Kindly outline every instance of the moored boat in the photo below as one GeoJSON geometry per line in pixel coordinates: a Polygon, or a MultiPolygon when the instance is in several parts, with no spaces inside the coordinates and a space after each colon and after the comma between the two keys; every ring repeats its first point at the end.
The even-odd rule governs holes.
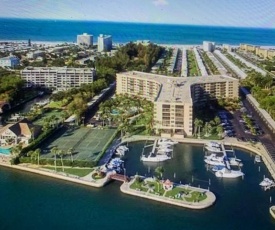
{"type": "Polygon", "coordinates": [[[158,154],[150,153],[149,156],[145,157],[147,156],[143,155],[142,154],[141,161],[146,162],[160,162],[165,161],[171,159],[171,157],[166,155],[167,154],[158,154]]]}
{"type": "Polygon", "coordinates": [[[160,138],[157,143],[159,145],[174,145],[179,143],[176,141],[172,141],[174,140],[164,138],[160,138]]]}
{"type": "Polygon", "coordinates": [[[275,182],[272,180],[268,178],[264,178],[262,182],[261,181],[259,185],[263,187],[268,187],[274,185],[275,185],[275,182]]]}
{"type": "Polygon", "coordinates": [[[239,177],[244,176],[244,173],[240,171],[234,170],[230,170],[226,168],[222,168],[224,169],[219,170],[215,173],[216,177],[229,178],[235,178],[239,177]]]}
{"type": "Polygon", "coordinates": [[[212,141],[208,142],[210,143],[205,144],[205,149],[209,151],[210,152],[217,153],[221,153],[223,152],[219,143],[212,141]]]}

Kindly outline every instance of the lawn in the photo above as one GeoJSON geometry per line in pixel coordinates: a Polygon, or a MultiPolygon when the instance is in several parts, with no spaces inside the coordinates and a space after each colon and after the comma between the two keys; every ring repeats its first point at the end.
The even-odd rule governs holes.
{"type": "Polygon", "coordinates": [[[155,181],[147,181],[148,186],[152,189],[152,190],[149,192],[154,194],[157,193],[160,195],[163,195],[165,193],[165,189],[164,191],[162,183],[155,181]]]}
{"type": "MultiPolygon", "coordinates": [[[[87,175],[93,171],[95,169],[89,168],[64,168],[64,173],[66,173],[74,175],[81,177],[83,177],[87,175]]],[[[42,167],[44,168],[52,170],[55,170],[55,167],[47,166],[46,167],[42,167]]],[[[62,167],[57,167],[57,171],[59,172],[63,172],[62,169],[62,167]]]]}
{"type": "Polygon", "coordinates": [[[135,180],[130,186],[131,189],[138,190],[145,192],[149,191],[148,190],[148,189],[147,187],[143,187],[145,186],[144,182],[140,182],[135,179],[135,180]]]}
{"type": "Polygon", "coordinates": [[[176,199],[182,200],[186,200],[188,202],[195,202],[195,201],[199,202],[207,198],[207,197],[204,193],[196,191],[192,191],[192,190],[179,187],[176,187],[169,191],[164,195],[167,197],[171,197],[175,198],[176,197],[175,196],[181,192],[183,193],[183,196],[180,198],[176,198],[176,199]]]}

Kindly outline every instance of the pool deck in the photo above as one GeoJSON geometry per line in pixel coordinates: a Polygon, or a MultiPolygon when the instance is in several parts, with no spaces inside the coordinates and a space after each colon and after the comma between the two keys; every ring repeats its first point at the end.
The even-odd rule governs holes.
{"type": "Polygon", "coordinates": [[[125,182],[121,185],[120,189],[123,193],[139,197],[156,201],[172,205],[174,205],[186,208],[193,209],[203,209],[207,208],[211,206],[215,203],[216,199],[216,196],[210,191],[205,189],[194,187],[187,185],[177,185],[177,187],[184,189],[189,189],[193,191],[196,191],[204,193],[207,197],[206,199],[198,202],[190,202],[169,197],[165,197],[165,195],[159,195],[151,193],[148,191],[145,192],[136,190],[130,188],[131,185],[134,181],[134,179],[129,182],[125,182]]]}

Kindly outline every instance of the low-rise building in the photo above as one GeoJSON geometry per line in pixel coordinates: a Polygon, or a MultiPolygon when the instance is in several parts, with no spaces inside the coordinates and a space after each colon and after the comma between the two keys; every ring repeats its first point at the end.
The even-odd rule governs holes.
{"type": "Polygon", "coordinates": [[[28,145],[30,140],[36,138],[39,134],[41,130],[41,126],[36,126],[26,119],[24,119],[14,124],[9,124],[0,129],[0,145],[3,146],[9,146],[16,145],[20,143],[24,145],[28,145]]]}
{"type": "Polygon", "coordinates": [[[239,82],[237,79],[224,75],[220,75],[204,77],[194,77],[190,78],[172,77],[133,71],[117,74],[117,84],[116,93],[120,94],[137,95],[146,98],[154,103],[154,127],[155,131],[165,137],[178,137],[191,136],[193,132],[193,107],[204,103],[208,100],[213,100],[219,98],[238,98],[238,90],[239,82]]]}
{"type": "Polygon", "coordinates": [[[252,52],[259,56],[260,57],[266,59],[273,59],[271,58],[275,57],[275,50],[273,49],[261,48],[263,47],[257,46],[246,44],[240,44],[240,49],[245,51],[248,52],[252,52]]]}
{"type": "Polygon", "coordinates": [[[31,84],[37,86],[49,88],[54,88],[57,90],[66,90],[72,88],[77,88],[84,84],[92,83],[94,80],[96,74],[95,69],[91,68],[78,68],[56,67],[28,67],[21,71],[21,75],[22,79],[31,84]]]}
{"type": "Polygon", "coordinates": [[[30,59],[35,59],[39,57],[44,57],[45,56],[45,52],[40,50],[35,50],[37,51],[27,53],[27,58],[30,59]]]}
{"type": "Polygon", "coordinates": [[[9,57],[0,58],[0,66],[3,67],[9,67],[13,68],[19,65],[20,63],[20,59],[18,57],[14,56],[7,56],[9,57]]]}

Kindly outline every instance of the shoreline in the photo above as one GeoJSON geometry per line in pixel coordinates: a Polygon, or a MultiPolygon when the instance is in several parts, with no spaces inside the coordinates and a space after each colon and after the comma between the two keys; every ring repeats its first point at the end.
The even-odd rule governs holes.
{"type": "MultiPolygon", "coordinates": [[[[76,41],[45,41],[35,40],[31,40],[32,45],[33,44],[40,45],[49,45],[47,46],[54,45],[61,45],[66,44],[73,45],[77,45],[76,41]]],[[[202,43],[200,44],[174,43],[170,43],[154,42],[152,41],[153,44],[156,44],[160,46],[168,47],[187,48],[198,46],[202,46],[203,45],[202,43]]],[[[28,39],[24,40],[20,39],[19,40],[5,39],[0,39],[0,43],[5,43],[24,44],[28,44],[28,39]]],[[[259,45],[261,48],[270,49],[275,49],[275,45],[273,44],[271,45],[259,45]]],[[[233,47],[238,47],[241,45],[239,44],[221,43],[217,43],[217,46],[220,46],[224,44],[229,45],[233,47]]],[[[113,46],[118,46],[122,44],[124,45],[130,42],[131,41],[127,42],[115,42],[114,41],[113,46]]],[[[146,41],[146,39],[142,40],[138,40],[132,42],[142,41],[146,41]]],[[[97,41],[94,41],[95,44],[97,44],[97,41]]],[[[256,46],[257,46],[257,44],[251,44],[256,46]]]]}

